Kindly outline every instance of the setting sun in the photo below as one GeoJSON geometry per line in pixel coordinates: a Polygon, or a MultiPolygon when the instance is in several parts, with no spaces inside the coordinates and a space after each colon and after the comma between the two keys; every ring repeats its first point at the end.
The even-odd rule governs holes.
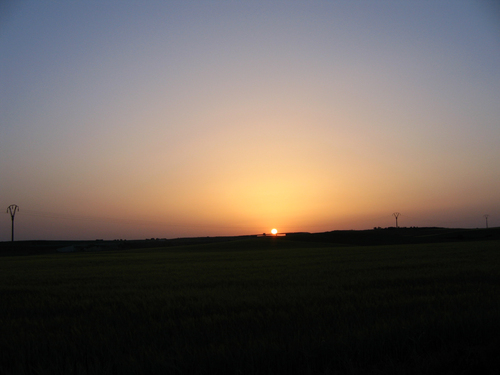
{"type": "Polygon", "coordinates": [[[278,233],[277,229],[272,229],[271,232],[274,236],[275,235],[278,233]]]}

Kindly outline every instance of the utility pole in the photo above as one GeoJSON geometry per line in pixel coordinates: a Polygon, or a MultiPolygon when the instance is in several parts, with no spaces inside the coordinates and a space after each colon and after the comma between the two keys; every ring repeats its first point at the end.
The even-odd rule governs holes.
{"type": "Polygon", "coordinates": [[[11,236],[11,240],[13,243],[14,239],[14,220],[16,211],[19,211],[19,207],[17,205],[13,204],[14,205],[10,205],[7,209],[7,212],[9,212],[11,217],[12,223],[11,236]]]}
{"type": "Polygon", "coordinates": [[[395,218],[396,220],[396,228],[398,228],[398,218],[400,215],[400,213],[398,212],[396,212],[392,214],[395,218]]]}
{"type": "Polygon", "coordinates": [[[486,228],[488,228],[488,220],[489,214],[485,214],[484,217],[486,221],[486,228]]]}

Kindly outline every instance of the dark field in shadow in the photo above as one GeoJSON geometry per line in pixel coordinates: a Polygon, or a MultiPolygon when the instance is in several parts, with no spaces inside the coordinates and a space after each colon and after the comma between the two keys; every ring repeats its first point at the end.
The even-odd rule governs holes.
{"type": "MultiPolygon", "coordinates": [[[[246,237],[220,241],[180,240],[175,244],[158,241],[143,242],[155,247],[142,247],[20,256],[0,257],[0,330],[0,373],[5,374],[315,374],[494,374],[500,365],[500,301],[500,241],[485,236],[482,240],[463,237],[458,243],[444,239],[457,233],[443,231],[433,235],[431,230],[422,236],[441,238],[442,242],[360,246],[353,242],[343,246],[335,232],[317,235],[301,234],[284,237],[246,237]]],[[[385,241],[394,240],[387,229],[385,241]]],[[[344,240],[353,233],[343,232],[344,240]]]]}

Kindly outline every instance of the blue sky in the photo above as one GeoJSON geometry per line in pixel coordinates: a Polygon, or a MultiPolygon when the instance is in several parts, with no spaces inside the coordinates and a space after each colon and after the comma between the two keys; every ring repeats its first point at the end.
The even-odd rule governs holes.
{"type": "MultiPolygon", "coordinates": [[[[27,239],[171,237],[263,233],[275,227],[282,231],[322,231],[338,229],[360,229],[394,225],[393,211],[401,212],[400,226],[484,227],[484,214],[490,214],[489,226],[497,226],[500,213],[500,105],[500,12],[493,2],[469,1],[254,1],[250,2],[158,1],[53,1],[14,1],[3,7],[0,25],[0,204],[19,204],[20,210],[16,217],[16,239],[27,239]]],[[[10,240],[10,217],[6,212],[0,223],[0,240],[10,240]]]]}

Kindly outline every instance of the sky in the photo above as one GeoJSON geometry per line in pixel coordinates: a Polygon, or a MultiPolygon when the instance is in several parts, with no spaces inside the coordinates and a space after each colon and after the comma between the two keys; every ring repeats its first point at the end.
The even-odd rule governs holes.
{"type": "Polygon", "coordinates": [[[5,211],[11,203],[20,206],[15,218],[15,239],[130,239],[259,234],[277,228],[279,232],[310,232],[395,226],[394,212],[400,212],[399,226],[485,228],[485,213],[490,227],[500,226],[500,8],[495,1],[399,1],[95,1],[44,1],[4,1],[0,7],[0,209],[0,241],[11,240],[11,216],[5,211]]]}

